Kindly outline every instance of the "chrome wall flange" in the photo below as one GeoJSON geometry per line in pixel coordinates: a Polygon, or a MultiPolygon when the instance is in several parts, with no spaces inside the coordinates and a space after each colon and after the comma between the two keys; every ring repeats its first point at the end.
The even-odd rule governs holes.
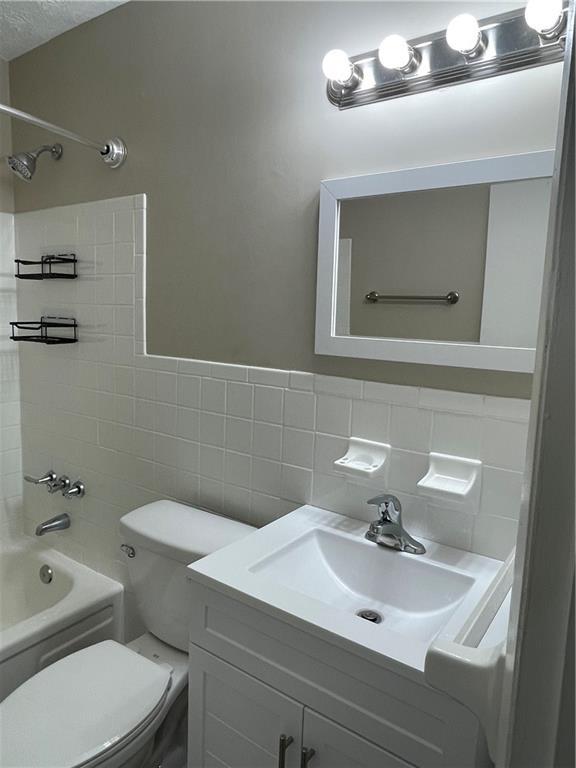
{"type": "Polygon", "coordinates": [[[127,156],[127,147],[123,140],[119,137],[114,137],[105,141],[106,151],[100,153],[105,163],[112,168],[118,168],[123,164],[127,156]]]}

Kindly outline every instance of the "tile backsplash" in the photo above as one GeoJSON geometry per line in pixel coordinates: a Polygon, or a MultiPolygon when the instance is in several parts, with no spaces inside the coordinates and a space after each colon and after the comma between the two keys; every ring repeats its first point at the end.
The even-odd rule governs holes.
{"type": "Polygon", "coordinates": [[[16,319],[16,281],[13,276],[15,247],[14,242],[14,218],[12,214],[0,212],[0,541],[6,541],[22,532],[22,506],[21,489],[22,483],[19,376],[18,347],[9,340],[10,321],[16,319]]]}
{"type": "Polygon", "coordinates": [[[19,318],[33,319],[47,313],[78,318],[80,343],[63,346],[20,345],[24,470],[38,474],[50,468],[86,482],[86,498],[66,501],[32,485],[25,488],[25,518],[28,533],[41,520],[66,509],[74,518],[70,529],[49,538],[52,545],[108,575],[125,580],[116,523],[122,514],[144,503],[166,497],[202,506],[260,526],[307,502],[368,520],[375,516],[365,503],[382,485],[353,480],[336,472],[333,461],[345,454],[350,435],[392,444],[387,488],[403,501],[406,527],[412,534],[503,559],[515,543],[530,402],[493,397],[322,376],[305,373],[145,355],[144,349],[145,195],[124,198],[18,214],[16,218],[16,247],[20,258],[36,258],[48,252],[75,251],[79,260],[79,280],[28,282],[18,286],[19,318]],[[427,472],[429,451],[454,454],[483,461],[481,496],[476,507],[427,500],[418,494],[416,484],[427,472]]]}

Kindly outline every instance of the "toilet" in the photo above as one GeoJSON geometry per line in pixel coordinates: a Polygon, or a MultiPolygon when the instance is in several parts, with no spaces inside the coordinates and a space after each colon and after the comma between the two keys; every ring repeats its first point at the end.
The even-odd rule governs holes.
{"type": "Polygon", "coordinates": [[[170,501],[157,501],[130,512],[121,519],[122,548],[140,614],[147,632],[125,645],[112,640],[104,641],[71,654],[40,671],[14,691],[0,705],[0,765],[5,768],[156,768],[161,764],[166,768],[185,764],[184,745],[180,755],[165,758],[165,744],[177,742],[185,726],[188,668],[188,627],[189,606],[186,565],[248,535],[255,530],[251,526],[198,509],[170,501]]]}

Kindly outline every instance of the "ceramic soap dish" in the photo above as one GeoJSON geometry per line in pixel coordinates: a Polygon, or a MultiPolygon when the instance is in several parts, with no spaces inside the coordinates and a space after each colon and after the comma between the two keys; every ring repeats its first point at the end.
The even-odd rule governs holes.
{"type": "Polygon", "coordinates": [[[351,475],[368,479],[384,478],[388,467],[388,460],[391,448],[389,444],[375,442],[359,438],[350,437],[347,453],[342,457],[336,460],[334,464],[338,471],[351,475]]]}
{"type": "Polygon", "coordinates": [[[429,468],[427,473],[417,484],[418,490],[421,495],[440,500],[473,503],[478,500],[480,487],[482,462],[457,456],[431,452],[429,456],[429,468]]]}

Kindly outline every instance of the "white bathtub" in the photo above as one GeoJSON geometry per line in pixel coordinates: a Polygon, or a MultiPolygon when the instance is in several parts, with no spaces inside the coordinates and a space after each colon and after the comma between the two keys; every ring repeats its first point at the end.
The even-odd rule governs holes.
{"type": "Polygon", "coordinates": [[[99,641],[112,638],[122,641],[123,589],[122,585],[31,539],[1,547],[0,552],[0,700],[38,671],[68,654],[99,641]],[[42,583],[39,570],[45,565],[53,571],[51,583],[42,583]]]}

